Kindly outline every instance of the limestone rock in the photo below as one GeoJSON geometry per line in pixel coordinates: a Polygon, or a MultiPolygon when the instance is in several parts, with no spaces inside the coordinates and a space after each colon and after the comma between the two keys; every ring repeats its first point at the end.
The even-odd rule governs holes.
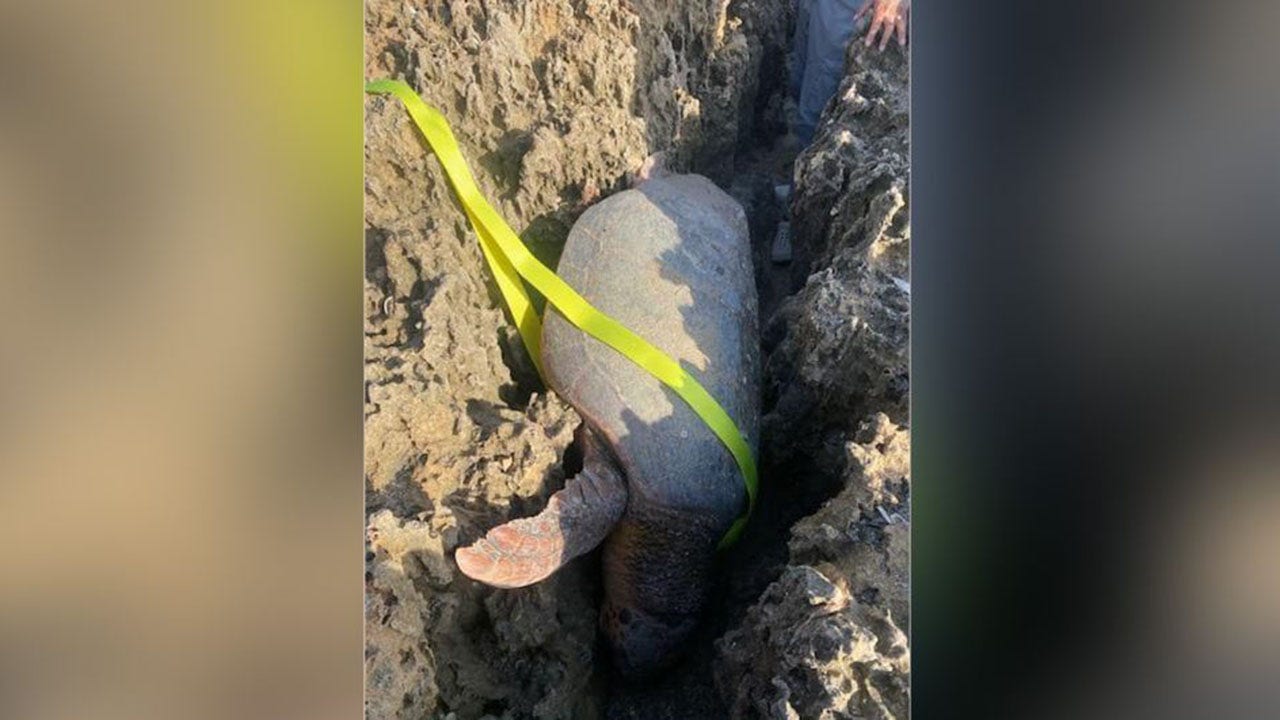
{"type": "Polygon", "coordinates": [[[845,489],[818,512],[795,525],[790,544],[791,563],[750,610],[742,624],[718,641],[717,681],[736,718],[904,718],[908,715],[910,662],[907,641],[909,630],[909,434],[880,414],[861,427],[858,440],[849,444],[845,489]]]}
{"type": "Polygon", "coordinates": [[[741,627],[727,634],[718,644],[722,659],[716,673],[723,692],[730,698],[731,717],[742,718],[837,720],[906,717],[907,637],[884,617],[865,611],[845,589],[812,566],[790,565],[749,612],[741,627]]]}
{"type": "Polygon", "coordinates": [[[798,290],[764,323],[763,338],[768,356],[765,373],[765,441],[778,462],[796,454],[821,455],[824,446],[841,447],[863,419],[882,411],[895,423],[906,423],[909,383],[909,220],[907,199],[909,186],[907,57],[895,46],[880,52],[850,43],[845,76],[822,117],[813,142],[797,159],[792,197],[793,281],[798,290]]]}
{"type": "Polygon", "coordinates": [[[909,712],[910,510],[908,341],[909,337],[908,96],[906,58],[898,49],[875,52],[853,42],[847,55],[846,76],[820,122],[813,144],[797,158],[792,203],[794,293],[764,323],[766,413],[762,422],[764,481],[778,484],[778,502],[820,492],[830,500],[791,527],[787,565],[736,627],[717,641],[716,680],[734,718],[798,718],[828,720],[851,718],[906,718],[909,712]]]}
{"type": "Polygon", "coordinates": [[[810,272],[830,264],[832,255],[842,249],[865,251],[866,259],[877,269],[906,280],[910,231],[908,197],[910,176],[908,63],[906,53],[895,45],[879,51],[851,42],[846,57],[846,74],[820,120],[813,142],[796,160],[792,205],[796,250],[793,282],[802,284],[810,272]]]}
{"type": "MultiPolygon", "coordinates": [[[[382,96],[366,97],[365,455],[368,520],[366,661],[368,717],[597,717],[602,713],[595,658],[597,581],[584,558],[535,587],[509,592],[482,587],[453,571],[452,551],[508,518],[536,511],[561,484],[577,414],[545,392],[504,312],[477,243],[442,174],[398,101],[382,96]]],[[[553,268],[570,225],[589,204],[624,187],[626,177],[653,153],[665,152],[671,170],[699,172],[723,181],[733,173],[734,153],[756,123],[760,67],[785,53],[787,5],[757,0],[728,3],[657,3],[646,0],[452,0],[418,3],[372,0],[366,4],[366,76],[402,78],[446,115],[483,193],[536,254],[553,268]]]]}

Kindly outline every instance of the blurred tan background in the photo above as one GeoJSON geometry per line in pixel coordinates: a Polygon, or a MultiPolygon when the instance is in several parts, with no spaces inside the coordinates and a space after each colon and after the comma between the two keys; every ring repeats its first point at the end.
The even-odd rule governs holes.
{"type": "Polygon", "coordinates": [[[362,526],[360,333],[361,201],[361,5],[356,2],[215,3],[211,4],[20,2],[0,5],[0,315],[0,699],[0,718],[200,717],[351,718],[361,713],[362,526]]]}

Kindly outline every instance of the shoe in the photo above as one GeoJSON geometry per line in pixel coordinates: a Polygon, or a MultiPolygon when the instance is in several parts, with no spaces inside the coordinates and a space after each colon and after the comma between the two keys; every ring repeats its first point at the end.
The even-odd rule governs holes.
{"type": "Polygon", "coordinates": [[[789,222],[780,222],[771,249],[770,258],[773,263],[778,264],[785,264],[790,262],[792,258],[792,253],[791,230],[789,222]]]}

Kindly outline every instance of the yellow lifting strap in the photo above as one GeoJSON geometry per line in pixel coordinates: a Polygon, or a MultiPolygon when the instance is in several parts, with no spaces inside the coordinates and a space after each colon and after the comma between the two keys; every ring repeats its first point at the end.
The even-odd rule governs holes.
{"type": "Polygon", "coordinates": [[[621,353],[670,388],[684,400],[726,446],[742,471],[748,499],[747,512],[735,522],[718,545],[723,549],[736,541],[755,506],[757,490],[757,470],[747,439],[719,403],[672,358],[613,319],[596,309],[545,265],[538,261],[479,191],[444,115],[425,103],[406,83],[396,80],[383,79],[366,83],[367,93],[390,94],[400,99],[434,152],[480,240],[481,248],[533,362],[542,375],[540,343],[542,325],[520,279],[527,282],[573,325],[621,353]]]}

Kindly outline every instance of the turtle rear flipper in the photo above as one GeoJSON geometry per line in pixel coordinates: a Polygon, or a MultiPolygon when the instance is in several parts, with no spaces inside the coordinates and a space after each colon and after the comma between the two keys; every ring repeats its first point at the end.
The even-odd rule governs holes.
{"type": "Polygon", "coordinates": [[[549,576],[572,559],[593,549],[609,534],[626,507],[628,494],[622,473],[594,442],[587,442],[583,470],[568,481],[563,489],[552,495],[543,511],[534,517],[517,519],[494,528],[472,545],[458,549],[455,558],[460,570],[473,579],[498,588],[516,588],[533,584],[549,576]]]}

